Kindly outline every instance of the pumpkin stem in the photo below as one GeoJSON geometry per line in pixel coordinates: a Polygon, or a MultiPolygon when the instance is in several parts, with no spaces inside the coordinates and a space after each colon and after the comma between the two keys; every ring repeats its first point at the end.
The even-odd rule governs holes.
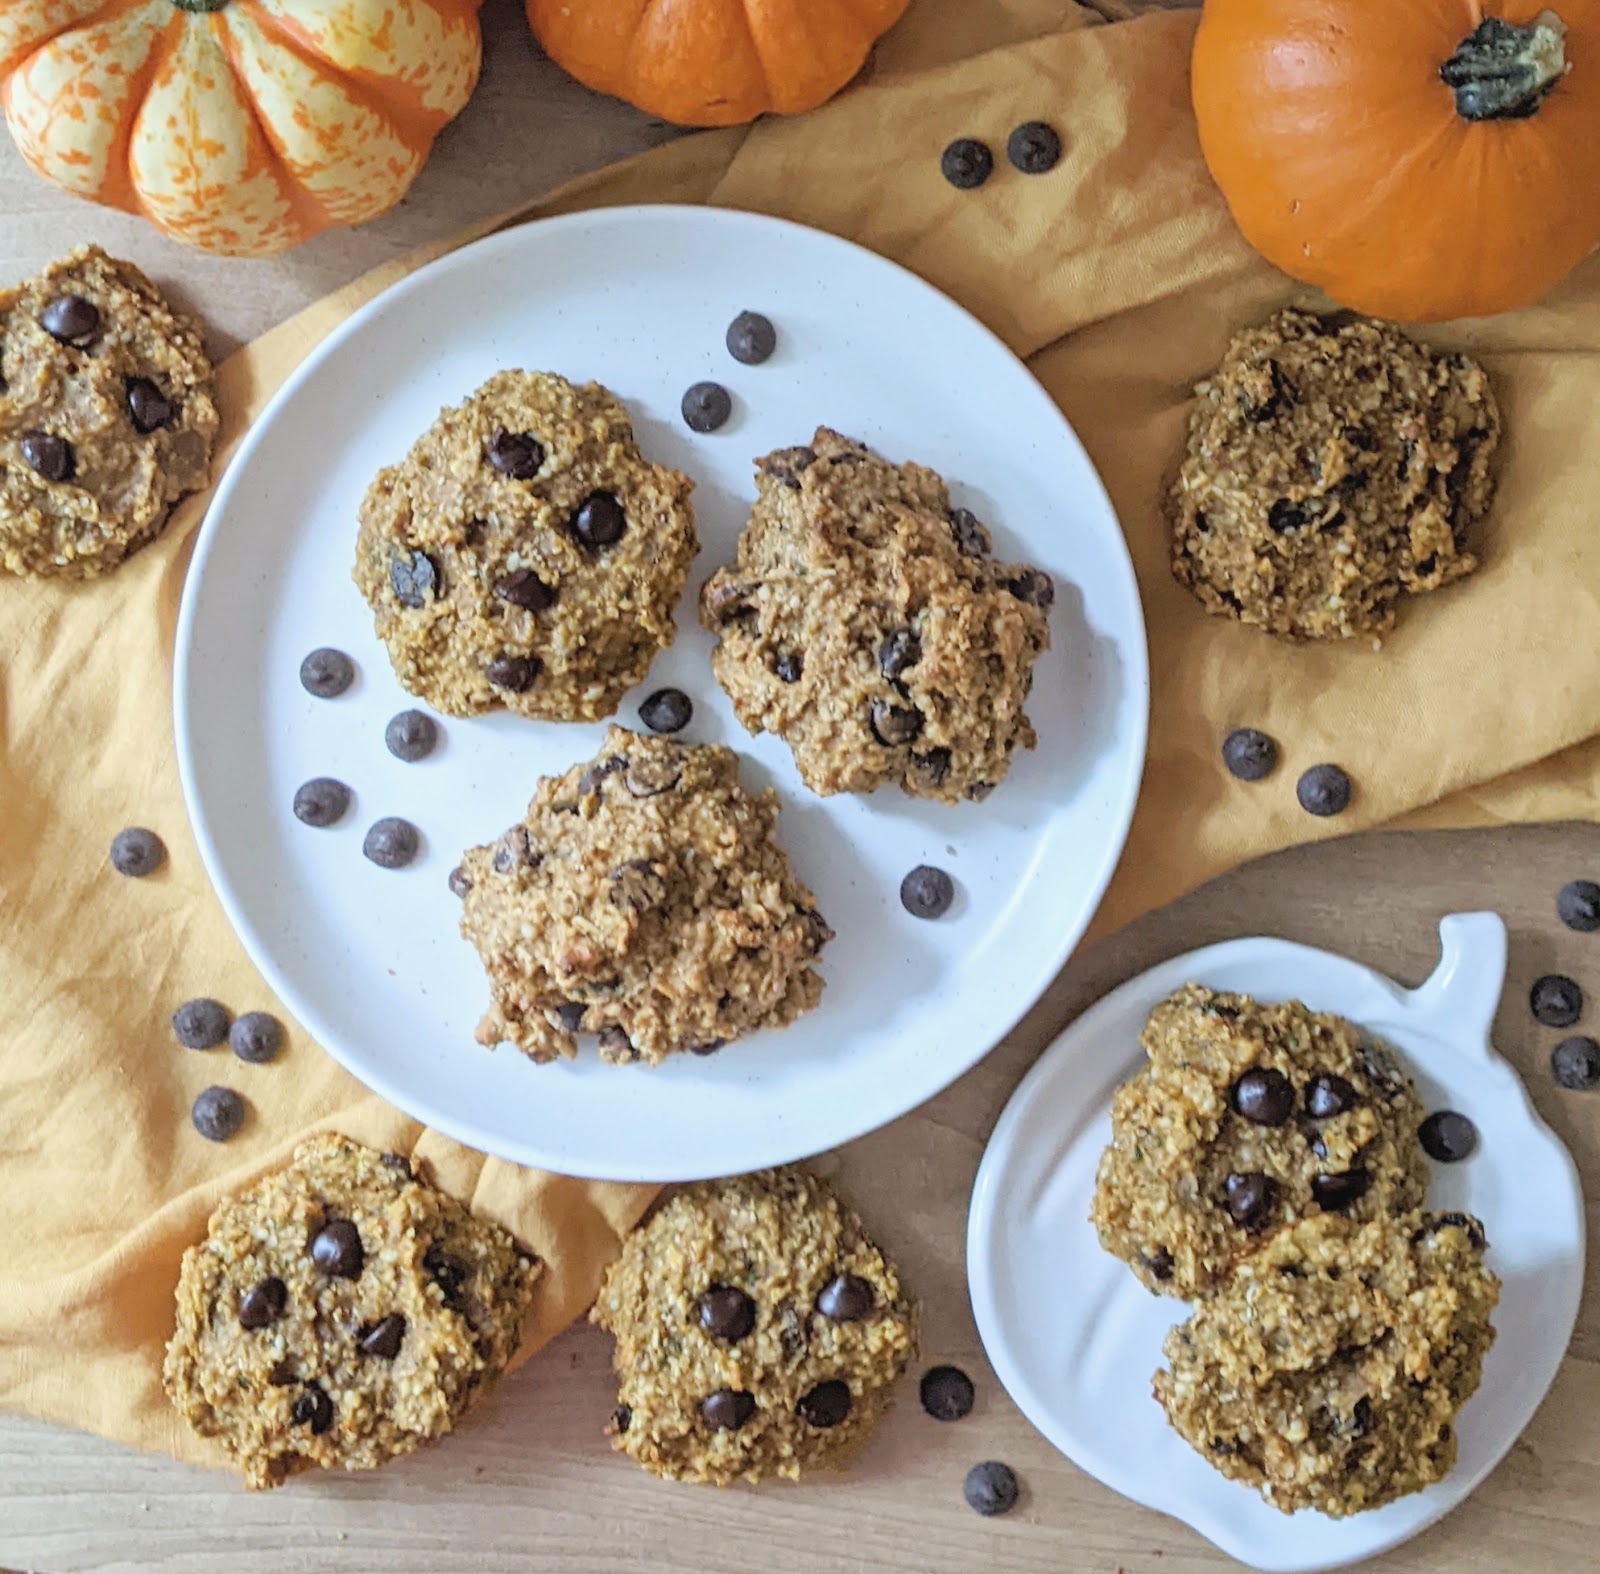
{"type": "Polygon", "coordinates": [[[186,12],[203,14],[216,12],[222,9],[228,4],[230,0],[171,0],[177,8],[186,12]]]}
{"type": "Polygon", "coordinates": [[[1545,9],[1529,24],[1511,24],[1498,17],[1487,17],[1458,47],[1452,57],[1439,68],[1440,79],[1454,91],[1456,112],[1468,122],[1527,118],[1536,114],[1543,100],[1571,67],[1563,51],[1567,27],[1555,13],[1545,9]]]}

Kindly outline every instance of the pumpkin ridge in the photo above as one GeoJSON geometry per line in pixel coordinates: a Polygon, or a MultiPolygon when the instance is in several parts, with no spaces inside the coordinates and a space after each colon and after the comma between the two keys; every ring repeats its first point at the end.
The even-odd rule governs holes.
{"type": "Polygon", "coordinates": [[[107,4],[93,6],[82,14],[69,17],[54,25],[32,35],[8,56],[0,56],[0,81],[5,81],[31,57],[70,34],[81,31],[147,5],[150,0],[108,0],[107,4]]]}
{"type": "Polygon", "coordinates": [[[190,20],[189,15],[175,8],[173,15],[156,27],[141,67],[131,78],[116,136],[107,156],[106,177],[96,198],[140,214],[148,220],[152,217],[141,200],[132,167],[132,145],[139,114],[150,86],[173,53],[177,39],[190,20]]]}

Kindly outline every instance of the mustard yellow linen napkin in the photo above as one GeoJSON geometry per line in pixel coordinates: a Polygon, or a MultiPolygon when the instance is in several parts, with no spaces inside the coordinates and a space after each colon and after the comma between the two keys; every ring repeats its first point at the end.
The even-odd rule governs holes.
{"type": "MultiPolygon", "coordinates": [[[[1110,488],[1136,559],[1149,619],[1154,689],[1150,759],[1133,835],[1098,927],[1112,927],[1245,859],[1310,837],[1383,824],[1454,825],[1593,813],[1600,758],[1600,560],[1591,548],[1589,506],[1600,416],[1600,267],[1592,262],[1542,306],[1510,317],[1430,331],[1430,340],[1480,355],[1491,369],[1507,420],[1499,502],[1482,540],[1479,576],[1409,608],[1384,648],[1292,649],[1206,616],[1170,579],[1160,500],[1183,439],[1190,384],[1214,363],[1234,329],[1304,295],[1248,253],[1205,174],[1186,105],[1192,15],[1156,13],[1113,25],[1071,0],[916,0],[861,82],[831,106],[798,120],[690,137],[362,279],[246,347],[222,369],[222,402],[230,447],[298,360],[355,306],[432,256],[505,224],[588,206],[668,200],[717,203],[781,214],[838,232],[909,265],[968,305],[1030,361],[1075,424],[1110,488]],[[1066,159],[1051,176],[1025,178],[1004,164],[980,191],[956,193],[938,175],[938,152],[954,135],[981,135],[999,149],[1014,124],[1046,117],[1066,136],[1066,159]],[[1307,819],[1293,801],[1298,770],[1323,759],[1342,763],[1357,783],[1354,806],[1335,826],[1307,819]],[[1219,769],[1220,736],[1243,723],[1277,735],[1285,764],[1269,783],[1246,788],[1219,769]]],[[[426,1156],[446,1186],[510,1227],[549,1262],[524,1354],[580,1313],[649,1189],[576,1183],[484,1159],[415,1126],[358,1087],[299,1033],[277,1063],[258,1068],[174,1047],[168,1013],[193,994],[281,1013],[242,954],[204,880],[182,811],[169,725],[170,641],[199,501],[183,509],[164,539],[103,583],[77,587],[0,580],[0,1233],[0,1403],[185,1457],[216,1457],[175,1423],[158,1388],[178,1260],[221,1194],[281,1160],[304,1133],[326,1126],[426,1156]],[[187,1106],[201,1086],[225,1079],[247,1096],[253,1113],[239,1138],[216,1148],[187,1129],[187,1106]],[[158,829],[173,856],[154,879],[121,881],[104,861],[110,835],[132,822],[158,829]]]]}

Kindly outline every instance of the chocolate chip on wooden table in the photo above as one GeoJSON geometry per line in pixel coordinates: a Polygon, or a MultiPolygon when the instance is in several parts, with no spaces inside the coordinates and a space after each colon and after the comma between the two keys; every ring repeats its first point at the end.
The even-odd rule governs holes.
{"type": "Polygon", "coordinates": [[[1591,1090],[1600,1084],[1600,1043],[1591,1037],[1576,1035],[1559,1041],[1551,1055],[1551,1067],[1554,1078],[1561,1087],[1575,1091],[1591,1090]]]}
{"type": "Polygon", "coordinates": [[[712,1285],[696,1301],[696,1314],[700,1327],[712,1337],[725,1343],[734,1343],[746,1337],[755,1328],[756,1304],[749,1295],[737,1288],[723,1285],[712,1285]]]}
{"type": "Polygon", "coordinates": [[[348,1219],[329,1219],[314,1233],[309,1243],[310,1254],[314,1267],[327,1276],[354,1280],[360,1278],[364,1265],[364,1248],[357,1226],[348,1219]]]}
{"type": "Polygon", "coordinates": [[[367,832],[363,842],[363,854],[367,859],[380,867],[393,870],[406,867],[415,859],[420,847],[420,836],[415,826],[400,817],[385,817],[373,823],[367,832]]]}
{"type": "Polygon", "coordinates": [[[40,312],[38,321],[48,334],[62,343],[79,345],[92,338],[100,327],[101,315],[94,303],[79,295],[68,292],[49,301],[40,312]]]}
{"type": "Polygon", "coordinates": [[[908,670],[921,660],[922,652],[921,641],[914,629],[901,628],[892,631],[883,638],[878,651],[878,660],[880,671],[884,677],[892,682],[897,680],[908,670]]]}
{"type": "Polygon", "coordinates": [[[196,1098],[191,1109],[191,1119],[195,1130],[203,1137],[211,1141],[221,1142],[229,1139],[239,1131],[245,1119],[245,1105],[240,1096],[229,1087],[211,1086],[203,1090],[196,1098]]]}
{"type": "Polygon", "coordinates": [[[287,1304],[287,1288],[283,1280],[270,1275],[241,1295],[237,1305],[238,1320],[244,1329],[254,1331],[269,1326],[281,1316],[287,1304]]]}
{"type": "Polygon", "coordinates": [[[532,688],[543,668],[542,660],[536,656],[507,654],[496,658],[485,667],[485,675],[492,686],[514,693],[523,693],[532,688]]]}
{"type": "Polygon", "coordinates": [[[859,1321],[873,1309],[874,1295],[872,1287],[866,1280],[856,1275],[845,1272],[837,1275],[820,1291],[815,1302],[815,1310],[830,1321],[844,1323],[859,1321]]]}
{"type": "Polygon", "coordinates": [[[732,413],[732,400],[726,388],[714,381],[702,381],[690,386],[682,396],[680,409],[685,425],[698,434],[712,433],[725,425],[732,413]]]}
{"type": "Polygon", "coordinates": [[[420,710],[409,709],[396,714],[388,723],[385,730],[385,744],[391,755],[404,762],[413,763],[426,759],[435,749],[438,739],[438,726],[432,718],[420,710]]]}
{"type": "Polygon", "coordinates": [[[1261,1172],[1230,1173],[1224,1180],[1224,1205],[1233,1222],[1242,1227],[1249,1227],[1259,1222],[1270,1208],[1275,1190],[1272,1178],[1261,1172]]]}
{"type": "Polygon", "coordinates": [[[400,1353],[406,1329],[406,1319],[401,1313],[391,1313],[376,1323],[362,1328],[357,1334],[357,1346],[363,1355],[385,1360],[393,1360],[400,1353]]]}
{"type": "Polygon", "coordinates": [[[919,1387],[919,1396],[923,1409],[933,1419],[946,1422],[962,1419],[971,1412],[975,1398],[975,1389],[971,1379],[961,1369],[948,1365],[932,1367],[923,1375],[919,1387]]]}
{"type": "Polygon", "coordinates": [[[56,483],[64,482],[73,475],[75,467],[75,456],[71,445],[59,436],[39,430],[30,430],[21,436],[19,447],[24,462],[46,481],[56,483]]]}
{"type": "Polygon", "coordinates": [[[1340,767],[1330,764],[1321,764],[1310,767],[1299,779],[1296,788],[1297,800],[1306,812],[1318,817],[1330,817],[1342,813],[1350,804],[1353,789],[1350,778],[1340,767]]]}
{"type": "Polygon", "coordinates": [[[1275,741],[1265,733],[1252,728],[1239,728],[1230,732],[1222,744],[1222,758],[1227,769],[1236,779],[1247,782],[1256,782],[1264,779],[1272,773],[1278,762],[1278,750],[1275,741]]]}
{"type": "Polygon", "coordinates": [[[440,583],[437,566],[427,554],[420,551],[398,552],[390,564],[390,584],[398,602],[404,607],[415,610],[424,607],[430,598],[437,595],[440,583]]]}
{"type": "Polygon", "coordinates": [[[792,684],[798,682],[803,675],[804,667],[803,657],[797,652],[784,652],[777,657],[774,663],[774,672],[784,684],[792,684]]]}
{"type": "Polygon", "coordinates": [[[734,359],[744,365],[761,365],[769,359],[776,350],[777,337],[774,325],[767,317],[759,313],[747,310],[741,312],[728,327],[725,338],[727,350],[734,359]]]}
{"type": "Polygon", "coordinates": [[[1305,1106],[1309,1117],[1318,1121],[1332,1119],[1353,1107],[1360,1100],[1356,1090],[1347,1080],[1335,1074],[1321,1073],[1312,1079],[1305,1090],[1305,1106]]]}
{"type": "Polygon", "coordinates": [[[974,138],[964,137],[953,141],[943,150],[940,167],[944,178],[957,189],[968,190],[981,186],[992,175],[994,163],[992,151],[986,144],[974,138]]]}
{"type": "Polygon", "coordinates": [[[709,1426],[716,1430],[735,1431],[742,1427],[754,1413],[756,1406],[754,1396],[746,1391],[723,1388],[715,1391],[702,1400],[700,1407],[702,1417],[709,1426]]]}
{"type": "Polygon", "coordinates": [[[851,1395],[847,1384],[839,1380],[829,1380],[818,1384],[801,1397],[796,1406],[796,1413],[810,1425],[818,1429],[829,1429],[843,1422],[851,1410],[851,1395]]]}
{"type": "Polygon", "coordinates": [[[523,609],[536,612],[548,609],[557,600],[557,592],[531,569],[521,568],[508,573],[495,580],[492,587],[493,593],[499,599],[523,609]]]}
{"type": "Polygon", "coordinates": [[[309,653],[301,663],[299,671],[300,682],[305,690],[315,697],[327,699],[343,695],[351,686],[355,677],[355,667],[350,657],[340,650],[329,647],[321,647],[309,653]]]}
{"type": "Polygon", "coordinates": [[[1062,142],[1058,133],[1049,124],[1039,121],[1030,121],[1017,126],[1008,137],[1007,156],[1014,167],[1024,174],[1045,174],[1057,165],[1062,153],[1062,142]]]}
{"type": "Polygon", "coordinates": [[[953,902],[955,893],[954,883],[947,872],[932,866],[922,865],[914,868],[904,877],[900,889],[900,900],[904,909],[914,917],[928,920],[937,919],[948,911],[953,902]]]}
{"type": "Polygon", "coordinates": [[[1563,1028],[1575,1024],[1581,1016],[1583,1007],[1583,995],[1577,983],[1568,976],[1550,973],[1536,980],[1530,991],[1530,1008],[1535,1019],[1544,1026],[1563,1028]]]}
{"type": "Polygon", "coordinates": [[[334,1406],[329,1396],[319,1383],[313,1382],[307,1383],[292,1405],[290,1414],[291,1424],[309,1426],[311,1433],[319,1435],[329,1430],[334,1421],[334,1406]]]}
{"type": "Polygon", "coordinates": [[[571,533],[579,543],[592,550],[599,550],[613,545],[620,540],[626,529],[627,521],[624,509],[613,493],[597,490],[583,500],[571,516],[569,527],[571,533]]]}
{"type": "Polygon", "coordinates": [[[531,433],[511,433],[500,427],[491,436],[485,446],[485,459],[495,471],[508,479],[525,481],[533,479],[545,461],[545,448],[531,433]]]}
{"type": "Polygon", "coordinates": [[[174,1034],[181,1045],[187,1048],[201,1050],[216,1047],[227,1038],[231,1022],[231,1015],[221,1003],[211,998],[200,997],[188,1000],[178,1007],[171,1019],[174,1034]]]}
{"type": "Polygon", "coordinates": [[[1600,929],[1600,884],[1585,878],[1570,882],[1561,889],[1557,898],[1557,909],[1560,919],[1567,927],[1580,932],[1593,932],[1600,929]]]}
{"type": "Polygon", "coordinates": [[[1338,1211],[1351,1205],[1360,1199],[1369,1188],[1370,1177],[1364,1169],[1357,1167],[1341,1173],[1313,1175],[1311,1182],[1311,1191],[1314,1200],[1325,1210],[1338,1211]]]}
{"type": "Polygon", "coordinates": [[[1229,1101],[1235,1112],[1253,1124],[1268,1127],[1282,1126],[1292,1113],[1294,1098],[1293,1086],[1282,1072],[1270,1067],[1256,1067],[1241,1075],[1230,1090],[1229,1101]]]}
{"type": "Polygon", "coordinates": [[[877,740],[887,748],[908,744],[921,734],[924,724],[924,718],[920,710],[875,698],[871,703],[869,718],[870,728],[877,740]]]}
{"type": "Polygon", "coordinates": [[[462,900],[473,888],[473,883],[462,865],[458,865],[451,870],[448,879],[448,887],[453,895],[462,900]]]}
{"type": "Polygon", "coordinates": [[[177,404],[168,398],[151,379],[133,376],[125,381],[125,400],[131,423],[139,434],[146,435],[170,425],[177,415],[177,404]]]}
{"type": "Polygon", "coordinates": [[[971,1468],[964,1479],[963,1494],[968,1506],[983,1517],[994,1517],[1005,1513],[1015,1506],[1019,1495],[1019,1484],[1013,1471],[1006,1465],[997,1461],[985,1461],[971,1468]]]}
{"type": "Polygon", "coordinates": [[[338,822],[348,810],[352,796],[350,789],[343,783],[333,778],[317,778],[303,784],[296,792],[293,801],[293,813],[302,823],[315,828],[326,828],[338,822]]]}
{"type": "Polygon", "coordinates": [[[283,1031],[280,1023],[268,1013],[256,1011],[243,1014],[233,1024],[228,1033],[229,1045],[236,1057],[245,1062],[257,1064],[271,1061],[281,1049],[283,1038],[283,1031]]]}
{"type": "Polygon", "coordinates": [[[1469,1157],[1478,1145],[1478,1132],[1474,1123],[1467,1117],[1457,1112],[1446,1110],[1432,1113],[1423,1120],[1418,1129],[1419,1141],[1425,1153],[1436,1161],[1444,1163],[1458,1162],[1469,1157]]]}
{"type": "Polygon", "coordinates": [[[988,555],[992,548],[988,532],[970,509],[958,507],[950,510],[947,517],[955,544],[962,555],[978,558],[988,555]]]}
{"type": "Polygon", "coordinates": [[[142,827],[129,827],[119,832],[113,839],[110,849],[110,861],[116,873],[131,878],[142,878],[152,873],[162,865],[166,858],[166,850],[163,842],[154,832],[142,827]]]}
{"type": "Polygon", "coordinates": [[[639,707],[639,718],[651,731],[661,734],[672,734],[682,730],[691,720],[693,712],[692,700],[682,691],[675,688],[664,688],[649,695],[639,707]]]}

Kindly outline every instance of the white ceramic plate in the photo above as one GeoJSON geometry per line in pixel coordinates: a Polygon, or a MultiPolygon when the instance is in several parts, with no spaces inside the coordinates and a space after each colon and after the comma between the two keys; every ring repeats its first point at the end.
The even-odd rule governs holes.
{"type": "Polygon", "coordinates": [[[1425,985],[1411,992],[1346,959],[1271,938],[1240,939],[1177,958],[1126,984],[1086,1013],[1048,1049],[1020,1085],[996,1126],[975,1183],[968,1228],[968,1283],[979,1331],[998,1376],[1032,1423],[1076,1464],[1118,1492],[1184,1521],[1240,1562],[1277,1574],[1299,1574],[1351,1564],[1399,1545],[1461,1503],[1509,1450],[1547,1392],[1567,1348],[1577,1313],[1584,1271],[1584,1207],[1576,1171],[1566,1150],[1535,1113],[1515,1072],[1493,1050],[1487,1038],[1505,973],[1505,929],[1493,913],[1446,917],[1441,965],[1425,985]],[[1187,1313],[1182,1303],[1149,1295],[1118,1260],[1101,1251],[1087,1218],[1098,1157],[1110,1138],[1110,1095],[1143,1059],[1137,1038],[1150,1009],[1179,985],[1193,981],[1270,1000],[1292,999],[1346,1016],[1400,1051],[1428,1109],[1455,1108],[1477,1123],[1482,1141],[1467,1162],[1433,1168],[1428,1207],[1467,1210],[1484,1220],[1490,1244],[1488,1260],[1504,1285],[1481,1389],[1460,1415],[1458,1464],[1442,1483],[1380,1509],[1340,1521],[1312,1512],[1287,1517],[1213,1470],[1168,1426],[1149,1389],[1166,1331],[1187,1313]]]}
{"type": "Polygon", "coordinates": [[[568,1173],[665,1181],[739,1171],[820,1151],[892,1119],[944,1087],[999,1039],[1051,980],[1084,930],[1122,848],[1142,768],[1149,690],[1137,587],[1115,517],[1091,464],[1058,409],[1017,359],[970,315],[906,271],[840,240],[785,223],[728,211],[664,207],[602,211],[520,227],[444,258],[385,293],[327,339],[274,398],[236,457],[208,514],[186,587],[177,636],[176,725],[183,785],[203,856],[227,913],[259,968],[306,1028],[357,1076],[405,1111],[479,1149],[568,1173]],[[359,499],[379,466],[399,459],[436,414],[501,368],[518,366],[604,382],[629,405],[645,452],[694,475],[702,549],[678,612],[679,637],[618,715],[636,728],[638,700],[668,682],[691,693],[697,709],[685,739],[738,747],[747,785],[776,784],[784,801],[778,835],[834,928],[823,1005],[791,1028],[658,1068],[602,1066],[589,1045],[575,1064],[536,1067],[508,1047],[491,1054],[472,1040],[488,991],[445,882],[463,847],[492,838],[521,815],[537,780],[593,753],[604,727],[532,723],[507,715],[443,723],[444,745],[427,763],[405,766],[384,751],[384,722],[407,704],[350,578],[359,499]],[[1030,707],[1042,743],[983,806],[919,806],[899,793],[824,801],[804,791],[781,743],[746,738],[713,680],[693,604],[700,583],[729,556],[753,496],[752,457],[806,439],[820,422],[939,469],[995,532],[998,552],[1045,566],[1060,588],[1030,707]],[[948,867],[961,895],[944,921],[916,922],[897,903],[901,876],[921,861],[948,867]],[[391,813],[414,820],[426,841],[409,870],[385,873],[361,857],[364,828],[391,813]],[[323,773],[352,785],[356,805],[341,827],[313,832],[291,816],[295,787],[323,773]],[[324,643],[352,653],[361,676],[340,700],[313,701],[296,681],[301,657],[324,643]],[[722,346],[726,324],[744,308],[767,312],[782,336],[776,357],[758,369],[736,365],[722,346]],[[708,376],[730,387],[736,414],[720,433],[696,438],[677,415],[683,389],[708,376]]]}

